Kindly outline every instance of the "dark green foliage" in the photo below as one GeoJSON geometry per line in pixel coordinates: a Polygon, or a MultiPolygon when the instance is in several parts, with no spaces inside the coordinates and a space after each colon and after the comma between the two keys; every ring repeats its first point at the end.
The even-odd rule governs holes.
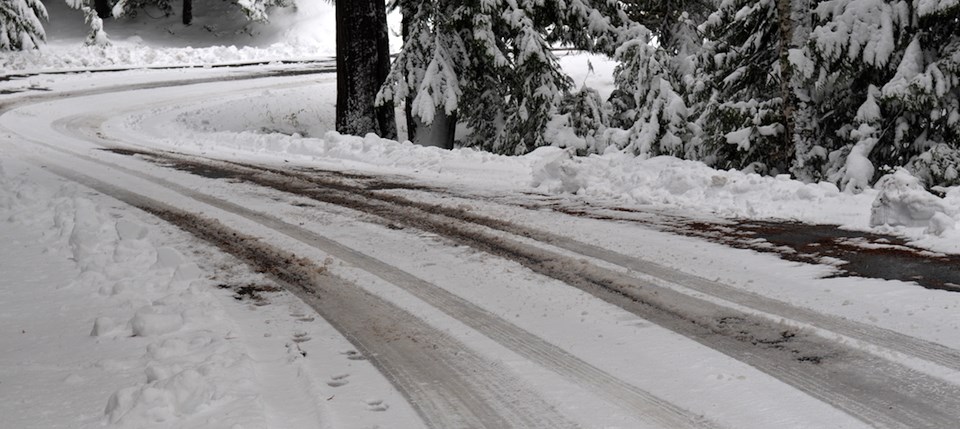
{"type": "Polygon", "coordinates": [[[782,135],[784,131],[779,60],[778,53],[779,39],[776,3],[771,0],[736,0],[727,2],[707,20],[703,27],[705,39],[700,57],[701,73],[706,75],[707,86],[702,90],[701,99],[706,101],[702,119],[705,160],[716,168],[726,169],[730,168],[743,169],[747,167],[762,173],[788,171],[792,161],[793,147],[785,143],[782,135]]]}

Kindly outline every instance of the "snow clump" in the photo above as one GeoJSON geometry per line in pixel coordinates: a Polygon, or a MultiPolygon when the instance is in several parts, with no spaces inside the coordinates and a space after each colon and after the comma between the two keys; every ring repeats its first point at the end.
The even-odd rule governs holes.
{"type": "Polygon", "coordinates": [[[870,222],[871,226],[887,225],[891,226],[926,227],[929,232],[938,235],[953,228],[955,210],[947,205],[944,200],[926,191],[919,180],[904,169],[900,168],[893,173],[884,176],[876,183],[875,187],[879,192],[872,205],[870,222]]]}

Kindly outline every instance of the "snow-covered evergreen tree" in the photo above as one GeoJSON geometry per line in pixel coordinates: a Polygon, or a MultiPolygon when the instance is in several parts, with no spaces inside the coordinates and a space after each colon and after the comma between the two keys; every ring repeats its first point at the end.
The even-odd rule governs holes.
{"type": "Polygon", "coordinates": [[[670,54],[678,51],[680,46],[684,44],[684,38],[690,34],[683,34],[685,25],[690,21],[701,23],[716,9],[717,0],[622,0],[623,6],[629,18],[650,30],[656,39],[659,46],[665,48],[670,54]]]}
{"type": "Polygon", "coordinates": [[[621,39],[625,16],[615,0],[428,0],[422,1],[400,0],[398,5],[411,11],[408,38],[380,95],[380,101],[391,100],[401,103],[409,96],[413,97],[412,112],[428,126],[438,114],[455,115],[466,123],[471,132],[466,144],[501,153],[524,153],[549,143],[542,137],[559,102],[572,86],[570,79],[561,72],[556,57],[550,49],[552,43],[612,54],[621,39]]]}
{"type": "Polygon", "coordinates": [[[90,27],[90,32],[87,37],[86,44],[93,46],[106,46],[110,44],[108,36],[103,27],[103,22],[94,7],[92,0],[66,0],[66,4],[75,9],[80,10],[84,13],[85,19],[90,27]]]}
{"type": "MultiPolygon", "coordinates": [[[[822,133],[825,149],[830,152],[827,170],[849,172],[850,156],[865,156],[876,176],[897,166],[908,166],[916,175],[925,179],[928,186],[960,183],[955,169],[948,166],[960,159],[960,45],[960,2],[949,0],[888,1],[884,0],[832,0],[821,3],[817,10],[821,23],[812,33],[809,54],[812,61],[808,71],[812,87],[820,89],[823,96],[816,100],[820,112],[829,111],[830,115],[822,133]],[[877,140],[872,146],[865,146],[862,119],[862,106],[876,103],[879,112],[868,138],[877,140]]],[[[848,174],[832,174],[830,178],[842,184],[857,179],[848,174]]]]}
{"type": "Polygon", "coordinates": [[[793,157],[792,145],[784,141],[784,101],[781,95],[781,70],[779,52],[780,40],[776,0],[723,0],[718,10],[701,26],[705,39],[700,57],[701,71],[707,77],[702,97],[706,104],[700,122],[703,127],[705,161],[719,168],[750,169],[759,172],[787,172],[793,157]]]}
{"type": "Polygon", "coordinates": [[[614,72],[616,88],[623,94],[628,94],[632,99],[617,103],[631,109],[626,112],[614,110],[620,126],[629,130],[625,138],[617,139],[618,134],[612,134],[613,139],[610,143],[635,154],[648,156],[669,155],[684,157],[694,148],[687,144],[694,140],[689,117],[690,112],[684,99],[674,86],[683,88],[683,82],[672,69],[673,57],[663,49],[657,48],[641,36],[626,43],[617,50],[616,57],[620,62],[614,72]]]}
{"type": "Polygon", "coordinates": [[[617,128],[608,133],[608,143],[636,154],[646,156],[669,155],[694,159],[700,159],[700,131],[696,123],[692,121],[700,107],[696,95],[703,90],[704,80],[697,68],[697,57],[702,41],[695,21],[682,12],[671,30],[673,41],[668,47],[654,42],[655,33],[647,33],[623,44],[615,54],[619,63],[613,75],[617,88],[610,98],[611,124],[617,128]]]}
{"type": "Polygon", "coordinates": [[[3,0],[0,4],[0,50],[25,50],[37,48],[45,39],[45,33],[40,19],[47,19],[47,12],[40,0],[3,0]]]}

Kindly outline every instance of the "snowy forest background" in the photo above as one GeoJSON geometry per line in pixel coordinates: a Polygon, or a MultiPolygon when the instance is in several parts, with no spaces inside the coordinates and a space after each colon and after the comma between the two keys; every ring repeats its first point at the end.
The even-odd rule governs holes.
{"type": "MultiPolygon", "coordinates": [[[[718,169],[735,169],[770,175],[789,174],[803,181],[830,181],[846,192],[859,192],[901,166],[932,188],[960,185],[960,0],[685,0],[396,0],[383,6],[402,12],[404,21],[402,50],[376,83],[375,98],[379,105],[406,105],[408,127],[423,136],[503,154],[523,154],[545,145],[568,147],[580,156],[618,150],[644,157],[667,155],[701,162],[718,169]],[[555,48],[570,48],[605,54],[619,61],[614,73],[616,89],[607,100],[589,87],[579,87],[559,69],[555,48]]],[[[0,50],[43,49],[45,9],[40,0],[3,0],[0,4],[0,50]]],[[[103,19],[130,19],[145,8],[181,15],[187,24],[189,0],[176,11],[169,0],[64,0],[73,8],[83,10],[91,29],[87,44],[110,44],[103,19]]],[[[296,7],[293,0],[238,0],[234,3],[252,20],[267,20],[272,7],[296,7]]],[[[350,2],[379,7],[383,0],[350,2]]],[[[395,130],[375,128],[383,136],[395,135],[395,130]]]]}

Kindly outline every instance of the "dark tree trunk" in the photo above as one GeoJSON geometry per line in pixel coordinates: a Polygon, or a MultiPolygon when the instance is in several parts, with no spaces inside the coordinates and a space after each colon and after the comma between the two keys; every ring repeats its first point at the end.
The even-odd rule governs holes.
{"type": "Polygon", "coordinates": [[[192,12],[192,4],[193,0],[183,0],[182,11],[182,23],[188,26],[192,24],[193,15],[192,12]]]}
{"type": "Polygon", "coordinates": [[[453,149],[454,145],[455,132],[458,119],[457,113],[447,114],[443,111],[441,106],[440,111],[436,112],[435,116],[431,124],[427,125],[422,123],[418,118],[414,118],[415,123],[418,130],[415,139],[411,140],[414,143],[423,146],[432,146],[447,149],[453,149]]]}
{"type": "Polygon", "coordinates": [[[94,0],[94,8],[99,18],[104,19],[108,18],[112,16],[112,7],[109,0],[94,0]]]}
{"type": "Polygon", "coordinates": [[[379,107],[375,106],[376,95],[390,70],[390,63],[385,2],[381,0],[339,0],[336,4],[337,84],[337,114],[336,122],[337,130],[344,134],[361,135],[373,133],[385,138],[396,138],[397,133],[393,105],[389,103],[379,107]]]}
{"type": "MultiPolygon", "coordinates": [[[[412,112],[412,104],[413,96],[411,95],[405,99],[404,111],[407,129],[407,140],[412,142],[416,141],[417,127],[419,121],[416,120],[412,112]]],[[[414,13],[415,13],[415,8],[410,0],[402,3],[401,7],[402,25],[402,38],[405,43],[408,41],[414,13]]]]}
{"type": "Polygon", "coordinates": [[[794,137],[796,125],[795,120],[796,101],[793,91],[792,81],[793,77],[793,68],[789,60],[789,51],[792,47],[793,37],[792,4],[791,0],[777,0],[779,39],[780,90],[783,104],[782,108],[784,124],[783,146],[778,154],[774,154],[774,164],[779,163],[782,167],[781,173],[789,170],[795,148],[794,137]]]}

